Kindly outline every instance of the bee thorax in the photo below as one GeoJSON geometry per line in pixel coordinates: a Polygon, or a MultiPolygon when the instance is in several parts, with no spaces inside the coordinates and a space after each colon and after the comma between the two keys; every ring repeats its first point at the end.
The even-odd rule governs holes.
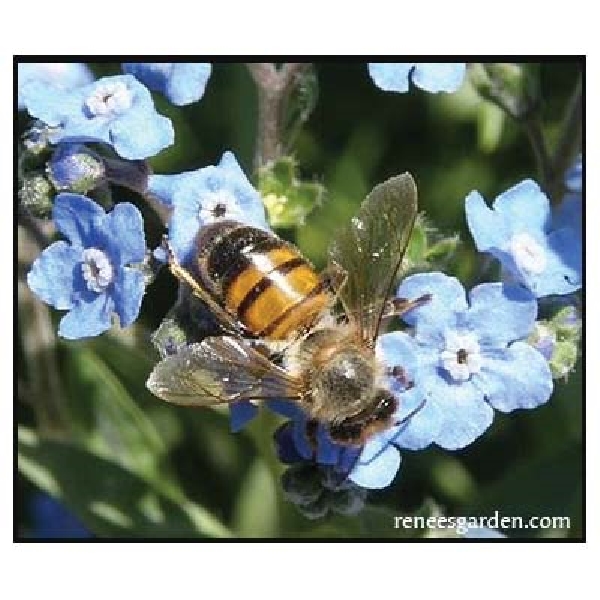
{"type": "Polygon", "coordinates": [[[311,375],[311,384],[313,404],[312,411],[315,417],[329,422],[342,420],[361,411],[372,400],[375,375],[375,371],[372,361],[368,360],[359,350],[347,349],[334,354],[326,361],[313,367],[311,375]]]}

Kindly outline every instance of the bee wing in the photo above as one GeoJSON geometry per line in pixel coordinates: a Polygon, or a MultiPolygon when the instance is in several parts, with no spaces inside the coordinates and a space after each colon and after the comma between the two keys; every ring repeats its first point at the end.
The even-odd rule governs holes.
{"type": "Polygon", "coordinates": [[[328,250],[330,264],[340,267],[347,272],[347,278],[340,292],[340,299],[350,320],[357,324],[362,340],[369,344],[376,338],[386,302],[407,246],[417,213],[417,188],[410,173],[404,173],[376,186],[363,202],[358,213],[345,228],[338,233],[328,250]]]}
{"type": "Polygon", "coordinates": [[[255,400],[273,398],[298,399],[302,392],[299,380],[289,374],[251,346],[246,340],[226,336],[207,338],[200,343],[192,344],[184,348],[176,354],[167,357],[158,363],[150,375],[146,384],[149,390],[158,397],[170,403],[192,406],[208,406],[245,400],[255,400]]]}

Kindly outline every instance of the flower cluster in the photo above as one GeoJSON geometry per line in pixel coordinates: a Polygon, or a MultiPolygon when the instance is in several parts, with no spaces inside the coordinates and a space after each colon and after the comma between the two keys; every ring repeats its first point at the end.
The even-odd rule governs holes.
{"type": "MultiPolygon", "coordinates": [[[[361,447],[336,443],[325,424],[317,424],[296,404],[277,399],[266,402],[270,410],[287,419],[274,434],[279,459],[290,467],[283,480],[285,495],[312,518],[331,511],[351,515],[362,507],[367,489],[387,488],[398,474],[404,449],[414,451],[433,445],[453,451],[473,443],[492,425],[494,413],[536,408],[549,400],[553,390],[553,377],[564,376],[574,367],[581,324],[573,307],[544,320],[539,317],[541,298],[571,295],[582,287],[582,158],[565,174],[566,196],[554,210],[540,186],[528,178],[498,196],[490,208],[480,193],[473,190],[465,199],[465,219],[477,250],[498,259],[502,268],[501,280],[482,283],[467,291],[457,279],[438,271],[411,274],[395,290],[396,298],[410,301],[427,296],[431,299],[403,315],[402,329],[379,335],[374,353],[398,406],[389,428],[370,437],[361,447]]],[[[115,315],[123,328],[137,320],[148,281],[145,268],[150,261],[166,262],[165,248],[147,249],[141,210],[129,202],[99,204],[102,186],[125,185],[157,205],[164,212],[170,248],[180,264],[187,265],[194,255],[198,231],[209,223],[230,218],[270,232],[263,201],[231,151],[225,151],[216,164],[177,174],[151,174],[146,160],[173,144],[175,131],[170,120],[156,111],[150,91],[159,91],[177,106],[201,100],[211,72],[211,64],[123,63],[124,74],[95,80],[83,66],[63,69],[25,65],[19,68],[19,104],[37,121],[36,128],[50,145],[44,174],[56,194],[51,203],[51,217],[57,231],[66,239],[51,243],[34,262],[26,280],[40,300],[66,312],[57,331],[63,338],[76,339],[99,335],[111,328],[115,315]]],[[[370,63],[367,70],[377,86],[386,91],[407,92],[410,81],[427,92],[456,91],[464,80],[465,64],[370,63]]],[[[258,413],[256,404],[238,401],[230,406],[232,430],[239,431],[258,413]]]]}

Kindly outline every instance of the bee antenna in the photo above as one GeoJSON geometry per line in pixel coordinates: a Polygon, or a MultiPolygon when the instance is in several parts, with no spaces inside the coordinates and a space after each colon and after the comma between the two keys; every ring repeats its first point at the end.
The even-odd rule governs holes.
{"type": "Polygon", "coordinates": [[[395,422],[394,421],[394,426],[398,426],[402,425],[408,421],[416,414],[423,409],[428,399],[424,398],[417,407],[410,412],[410,413],[400,420],[395,422]]]}

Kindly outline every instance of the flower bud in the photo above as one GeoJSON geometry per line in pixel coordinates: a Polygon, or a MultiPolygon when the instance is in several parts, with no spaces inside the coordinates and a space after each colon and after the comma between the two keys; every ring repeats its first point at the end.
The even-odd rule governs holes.
{"type": "Polygon", "coordinates": [[[295,464],[284,472],[282,476],[282,486],[285,497],[287,500],[298,506],[307,506],[313,503],[322,496],[323,491],[318,465],[306,464],[295,464]]]}
{"type": "Polygon", "coordinates": [[[95,188],[104,181],[105,172],[104,165],[101,158],[83,145],[79,144],[64,143],[58,145],[47,167],[48,177],[58,191],[67,191],[84,194],[95,188]]]}
{"type": "Polygon", "coordinates": [[[358,514],[364,508],[367,495],[367,490],[353,484],[351,487],[332,493],[329,500],[330,509],[340,514],[351,516],[358,514]]]}
{"type": "Polygon", "coordinates": [[[259,175],[258,188],[262,196],[264,204],[268,214],[268,219],[271,226],[281,228],[303,225],[307,216],[317,206],[321,204],[325,195],[325,188],[320,183],[301,181],[296,176],[296,163],[292,157],[287,156],[265,165],[259,169],[259,175]]]}
{"type": "Polygon", "coordinates": [[[46,177],[40,174],[31,174],[25,176],[22,180],[18,194],[20,205],[31,215],[38,218],[48,218],[51,216],[55,191],[53,187],[46,177]]]}

